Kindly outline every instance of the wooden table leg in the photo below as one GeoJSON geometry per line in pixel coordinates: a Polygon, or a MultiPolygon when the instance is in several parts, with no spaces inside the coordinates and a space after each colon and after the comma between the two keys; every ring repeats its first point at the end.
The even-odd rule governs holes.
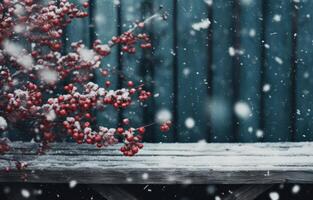
{"type": "Polygon", "coordinates": [[[120,187],[119,187],[115,185],[90,185],[90,187],[102,196],[108,200],[139,200],[131,194],[120,187]]]}
{"type": "Polygon", "coordinates": [[[253,200],[255,199],[263,193],[273,186],[274,185],[269,184],[267,185],[246,185],[239,188],[234,191],[233,192],[233,193],[226,196],[223,200],[253,200]]]}

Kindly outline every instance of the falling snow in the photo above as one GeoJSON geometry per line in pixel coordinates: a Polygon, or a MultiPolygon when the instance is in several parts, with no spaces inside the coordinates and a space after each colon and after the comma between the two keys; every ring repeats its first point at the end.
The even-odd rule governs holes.
{"type": "Polygon", "coordinates": [[[159,123],[163,123],[167,121],[171,120],[172,116],[171,112],[169,111],[171,110],[166,109],[162,109],[158,111],[156,115],[156,121],[159,123]]]}
{"type": "Polygon", "coordinates": [[[291,188],[293,189],[291,190],[293,194],[298,194],[300,191],[300,186],[299,185],[295,185],[291,188]]]}
{"type": "Polygon", "coordinates": [[[261,130],[257,130],[256,133],[256,137],[258,138],[262,138],[264,136],[264,132],[261,130]]]}
{"type": "Polygon", "coordinates": [[[281,20],[281,15],[277,14],[275,14],[273,18],[274,21],[276,22],[280,22],[281,20]]]}
{"type": "Polygon", "coordinates": [[[276,192],[270,192],[269,195],[270,199],[273,200],[279,200],[279,194],[276,192]]]}
{"type": "Polygon", "coordinates": [[[25,189],[22,189],[21,192],[22,197],[28,199],[31,195],[29,191],[30,190],[25,189]]]}
{"type": "Polygon", "coordinates": [[[204,0],[204,1],[208,6],[212,6],[213,2],[213,0],[204,0]]]}
{"type": "Polygon", "coordinates": [[[279,64],[282,65],[283,64],[283,60],[279,57],[275,57],[275,61],[279,64]]]}
{"type": "Polygon", "coordinates": [[[264,84],[262,89],[264,93],[265,92],[269,92],[271,88],[270,84],[264,84]]]}
{"type": "Polygon", "coordinates": [[[1,130],[5,130],[6,129],[8,125],[6,119],[5,121],[5,117],[4,119],[1,115],[0,118],[0,128],[1,130]]]}
{"type": "Polygon", "coordinates": [[[79,183],[75,180],[71,180],[69,183],[69,187],[72,188],[77,187],[75,186],[79,183]]]}
{"type": "Polygon", "coordinates": [[[192,129],[195,125],[195,120],[192,118],[190,117],[185,120],[185,125],[188,129],[192,129]]]}
{"type": "Polygon", "coordinates": [[[55,70],[49,69],[43,69],[38,71],[39,79],[43,81],[48,84],[55,84],[58,80],[58,74],[55,70]]]}
{"type": "Polygon", "coordinates": [[[210,25],[211,21],[210,23],[209,19],[202,19],[201,22],[199,22],[192,24],[192,28],[197,31],[200,31],[202,29],[207,29],[210,25]]]}
{"type": "Polygon", "coordinates": [[[245,102],[239,101],[241,102],[237,102],[234,107],[234,110],[236,114],[239,118],[245,119],[249,118],[252,114],[252,112],[250,106],[245,102]]]}

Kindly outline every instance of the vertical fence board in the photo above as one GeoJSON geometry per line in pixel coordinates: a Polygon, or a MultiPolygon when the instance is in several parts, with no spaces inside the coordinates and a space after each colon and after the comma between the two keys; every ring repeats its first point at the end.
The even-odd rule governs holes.
{"type": "MultiPolygon", "coordinates": [[[[155,118],[158,122],[158,117],[162,120],[172,116],[173,98],[173,52],[175,51],[173,48],[173,31],[172,27],[173,19],[173,2],[166,0],[159,0],[158,3],[154,5],[154,9],[157,10],[159,6],[163,6],[164,11],[168,13],[169,17],[166,21],[162,20],[163,21],[157,20],[153,22],[154,28],[154,50],[155,70],[154,74],[155,88],[155,109],[156,113],[155,118]]],[[[173,142],[173,129],[165,134],[160,132],[159,126],[155,126],[155,136],[156,142],[173,142]]],[[[173,125],[176,126],[176,124],[173,125]]]]}
{"type": "Polygon", "coordinates": [[[179,97],[178,102],[179,115],[178,120],[178,139],[181,143],[185,141],[194,142],[202,139],[206,139],[206,123],[209,121],[206,119],[207,113],[206,107],[207,99],[207,91],[206,76],[208,59],[207,58],[207,29],[201,30],[198,31],[192,28],[192,24],[200,22],[208,17],[208,6],[203,2],[194,3],[193,1],[178,1],[177,7],[178,13],[178,31],[177,35],[178,39],[178,46],[177,51],[178,61],[178,74],[173,74],[178,77],[179,92],[178,93],[179,97]]]}
{"type": "Polygon", "coordinates": [[[313,99],[313,80],[311,77],[313,74],[313,48],[312,44],[313,38],[313,23],[312,19],[313,15],[313,1],[301,1],[298,5],[299,8],[298,13],[298,22],[297,27],[298,31],[297,36],[297,74],[296,78],[297,82],[296,93],[297,108],[296,119],[297,119],[296,124],[297,129],[296,134],[296,141],[305,141],[313,139],[313,109],[312,105],[313,99]]]}
{"type": "MultiPolygon", "coordinates": [[[[129,79],[134,81],[135,85],[140,85],[142,80],[142,76],[140,74],[142,51],[138,47],[135,55],[130,55],[126,53],[122,55],[122,66],[123,70],[122,71],[126,79],[122,82],[126,88],[125,80],[127,81],[129,79]]],[[[129,30],[131,26],[133,26],[135,22],[141,20],[141,6],[142,0],[121,0],[122,16],[122,32],[129,30]]],[[[132,126],[137,127],[142,125],[143,120],[143,112],[142,105],[136,100],[132,105],[123,112],[123,116],[129,118],[132,124],[132,126]]]]}
{"type": "MultiPolygon", "coordinates": [[[[95,12],[94,17],[95,27],[97,39],[98,39],[105,43],[110,40],[113,36],[117,35],[117,10],[116,6],[112,0],[95,0],[94,3],[95,12]]],[[[106,80],[110,80],[112,84],[110,88],[115,89],[117,85],[117,76],[115,72],[117,68],[117,48],[116,46],[111,49],[111,54],[107,57],[102,60],[101,69],[108,69],[110,73],[109,77],[102,77],[100,70],[96,70],[96,78],[98,86],[104,87],[104,83],[106,80]]],[[[117,123],[117,111],[112,106],[108,106],[102,111],[97,111],[97,119],[98,125],[108,126],[111,127],[115,127],[117,123]]]]}
{"type": "Polygon", "coordinates": [[[209,101],[209,107],[211,119],[212,134],[211,138],[213,142],[229,142],[233,141],[232,128],[232,114],[233,110],[232,101],[233,94],[232,89],[232,58],[229,53],[229,48],[231,48],[232,42],[231,21],[232,23],[232,1],[228,0],[226,1],[215,1],[212,6],[213,6],[213,20],[212,24],[213,36],[213,49],[212,47],[213,60],[212,97],[209,101]]]}
{"type": "MultiPolygon", "coordinates": [[[[156,59],[154,55],[154,51],[152,47],[152,49],[142,49],[142,56],[140,60],[140,74],[143,78],[145,84],[145,88],[150,92],[154,93],[155,85],[154,75],[155,71],[155,65],[156,59]]],[[[150,100],[144,103],[143,110],[143,124],[152,124],[155,120],[154,118],[155,114],[155,109],[150,109],[155,107],[155,99],[151,98],[150,100]]],[[[142,20],[146,19],[154,14],[154,2],[147,0],[143,0],[140,7],[141,11],[142,20]]],[[[154,35],[155,26],[154,25],[155,22],[148,22],[143,29],[150,37],[151,42],[153,47],[155,42],[154,35]]],[[[146,142],[151,142],[155,141],[155,130],[153,126],[148,128],[148,133],[144,138],[146,142]]]]}
{"type": "Polygon", "coordinates": [[[270,90],[264,94],[264,126],[264,137],[265,141],[286,141],[290,139],[291,134],[289,133],[291,112],[290,95],[291,83],[290,85],[291,59],[291,19],[292,5],[290,1],[285,1],[281,0],[279,1],[267,1],[268,7],[266,15],[267,15],[265,35],[265,45],[266,49],[265,58],[265,84],[269,84],[270,90]]]}
{"type": "Polygon", "coordinates": [[[262,2],[260,1],[252,1],[249,3],[241,3],[240,20],[241,27],[240,32],[240,51],[243,53],[240,56],[241,65],[240,66],[240,83],[239,96],[238,100],[244,102],[248,104],[252,114],[250,117],[242,119],[240,121],[238,132],[238,140],[241,142],[252,142],[257,141],[256,132],[259,128],[260,106],[260,83],[261,57],[261,40],[260,36],[261,32],[261,25],[262,21],[260,20],[261,16],[262,2]]]}
{"type": "MultiPolygon", "coordinates": [[[[66,49],[69,53],[71,50],[71,43],[73,42],[77,42],[81,40],[82,40],[84,44],[88,47],[89,45],[89,17],[83,17],[85,18],[74,19],[69,25],[66,30],[66,49]]],[[[80,0],[75,0],[72,2],[80,8],[82,8],[82,4],[80,0]]]]}

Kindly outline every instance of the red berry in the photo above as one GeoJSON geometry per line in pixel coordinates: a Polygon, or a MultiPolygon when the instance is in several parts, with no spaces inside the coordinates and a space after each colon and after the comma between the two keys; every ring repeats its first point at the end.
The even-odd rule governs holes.
{"type": "Polygon", "coordinates": [[[111,83],[110,81],[106,81],[105,84],[106,87],[108,87],[112,84],[111,83]]]}
{"type": "Polygon", "coordinates": [[[102,137],[100,135],[96,135],[95,138],[96,143],[97,142],[101,142],[102,141],[102,137]]]}
{"type": "Polygon", "coordinates": [[[120,127],[118,129],[117,127],[117,131],[120,135],[121,134],[124,132],[124,129],[120,127]]]}
{"type": "Polygon", "coordinates": [[[137,129],[140,134],[144,134],[145,132],[145,127],[140,127],[137,129]]]}
{"type": "Polygon", "coordinates": [[[135,84],[131,81],[128,81],[128,87],[133,87],[134,85],[135,84]]]}
{"type": "Polygon", "coordinates": [[[88,2],[84,2],[83,5],[83,7],[88,8],[89,7],[89,3],[88,2]]]}
{"type": "Polygon", "coordinates": [[[59,111],[59,114],[62,116],[68,115],[67,114],[66,110],[63,109],[59,111]]]}
{"type": "Polygon", "coordinates": [[[125,118],[124,120],[123,118],[123,124],[128,125],[129,123],[129,119],[125,118]]]}
{"type": "Polygon", "coordinates": [[[165,132],[169,131],[169,126],[165,124],[160,126],[160,130],[163,132],[165,132]]]}

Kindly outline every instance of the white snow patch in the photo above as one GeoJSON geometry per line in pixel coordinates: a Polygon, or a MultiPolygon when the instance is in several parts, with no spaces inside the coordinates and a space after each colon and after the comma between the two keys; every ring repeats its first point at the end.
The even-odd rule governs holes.
{"type": "Polygon", "coordinates": [[[171,120],[172,116],[171,112],[169,110],[165,109],[162,109],[158,111],[156,115],[156,121],[159,123],[163,123],[167,121],[171,120]]]}
{"type": "Polygon", "coordinates": [[[275,57],[275,61],[279,64],[282,65],[283,64],[283,60],[279,57],[275,57]]]}
{"type": "Polygon", "coordinates": [[[6,119],[1,116],[0,117],[0,128],[1,130],[5,130],[6,129],[8,125],[6,119]]]}
{"type": "Polygon", "coordinates": [[[82,60],[86,62],[93,62],[96,55],[94,51],[90,49],[84,48],[82,48],[78,50],[79,55],[80,55],[82,60]]]}
{"type": "Polygon", "coordinates": [[[240,101],[236,103],[234,107],[234,110],[237,116],[243,119],[245,119],[249,118],[252,114],[250,107],[246,102],[240,101]]]}
{"type": "Polygon", "coordinates": [[[262,90],[264,91],[262,92],[266,92],[270,91],[271,87],[270,84],[264,84],[262,90]]]}
{"type": "Polygon", "coordinates": [[[47,120],[50,121],[54,121],[56,118],[56,114],[54,110],[51,110],[45,115],[47,120]]]}
{"type": "Polygon", "coordinates": [[[27,189],[22,189],[21,192],[22,197],[27,198],[29,198],[31,194],[30,193],[27,189]]]}
{"type": "Polygon", "coordinates": [[[23,25],[19,24],[15,26],[14,27],[14,32],[19,33],[23,33],[21,32],[25,31],[26,27],[23,25]]]}
{"type": "Polygon", "coordinates": [[[12,56],[17,57],[21,55],[22,53],[23,55],[23,50],[22,46],[21,46],[18,44],[12,42],[8,40],[7,40],[3,42],[3,47],[6,53],[7,53],[12,56]]]}
{"type": "Polygon", "coordinates": [[[185,122],[185,126],[190,129],[194,127],[195,125],[195,120],[193,118],[189,117],[190,118],[186,118],[185,122]]]}
{"type": "Polygon", "coordinates": [[[279,200],[279,194],[276,192],[270,192],[269,195],[270,199],[273,200],[279,200]]]}
{"type": "Polygon", "coordinates": [[[192,28],[197,31],[200,31],[202,29],[207,29],[210,25],[211,22],[210,21],[207,17],[206,19],[203,19],[199,22],[192,24],[192,28]]]}
{"type": "Polygon", "coordinates": [[[7,40],[3,42],[3,47],[6,53],[15,58],[17,62],[18,63],[27,69],[31,69],[33,65],[33,58],[29,55],[24,52],[23,47],[16,43],[12,42],[8,40],[7,40]]]}
{"type": "Polygon", "coordinates": [[[20,4],[16,4],[15,7],[14,14],[18,16],[20,16],[24,14],[25,13],[25,9],[24,6],[23,6],[20,4]]]}

